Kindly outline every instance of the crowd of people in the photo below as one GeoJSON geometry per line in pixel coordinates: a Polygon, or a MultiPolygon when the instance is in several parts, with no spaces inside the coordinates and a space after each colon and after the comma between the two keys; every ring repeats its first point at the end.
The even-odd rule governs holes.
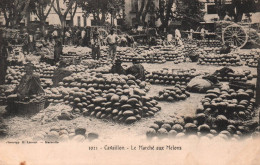
{"type": "MultiPolygon", "coordinates": [[[[136,76],[142,79],[144,75],[142,75],[139,70],[144,70],[144,68],[137,65],[137,61],[133,60],[134,68],[127,70],[122,69],[120,60],[116,59],[117,46],[124,47],[126,46],[131,47],[135,47],[136,43],[133,37],[126,33],[119,36],[114,28],[110,29],[109,34],[104,38],[104,36],[100,35],[98,28],[95,28],[89,32],[87,28],[71,27],[65,28],[63,32],[58,26],[53,28],[47,28],[44,30],[40,30],[38,27],[37,30],[33,32],[25,28],[19,31],[19,33],[15,39],[2,39],[0,44],[1,48],[0,69],[0,76],[5,77],[7,66],[7,59],[12,49],[11,45],[22,45],[22,50],[25,55],[32,53],[36,51],[36,42],[43,41],[47,43],[52,43],[54,46],[54,59],[53,57],[54,64],[59,64],[61,55],[63,50],[63,45],[84,46],[82,47],[89,46],[92,50],[92,58],[95,60],[99,60],[101,55],[100,53],[101,47],[105,42],[108,47],[108,54],[107,61],[113,65],[111,72],[115,72],[121,74],[127,74],[133,72],[139,72],[137,73],[143,76],[136,76]]],[[[162,45],[173,44],[183,46],[183,37],[181,32],[177,27],[173,33],[167,33],[161,37],[159,34],[158,29],[147,30],[146,33],[147,45],[151,46],[155,46],[158,44],[156,39],[161,38],[163,41],[162,45]]],[[[228,54],[231,50],[229,43],[225,43],[220,51],[221,54],[228,54]]],[[[192,40],[194,31],[193,29],[190,29],[188,36],[188,40],[192,40]]],[[[200,27],[202,40],[205,36],[206,31],[204,27],[200,27]]],[[[135,31],[138,29],[132,28],[131,31],[135,31]]],[[[3,78],[0,83],[1,84],[5,83],[4,82],[3,78]]]]}

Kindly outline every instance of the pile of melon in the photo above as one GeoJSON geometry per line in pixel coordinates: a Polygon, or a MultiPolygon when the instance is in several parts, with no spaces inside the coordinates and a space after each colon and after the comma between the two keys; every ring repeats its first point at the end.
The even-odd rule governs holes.
{"type": "Polygon", "coordinates": [[[200,74],[193,69],[189,70],[183,70],[175,72],[173,70],[172,72],[167,69],[165,69],[163,70],[151,72],[153,73],[146,76],[146,81],[151,83],[152,84],[172,85],[178,84],[182,85],[186,85],[191,79],[199,75],[200,74]]]}
{"type": "Polygon", "coordinates": [[[159,49],[161,50],[157,52],[157,54],[164,57],[166,61],[174,61],[175,64],[182,63],[184,60],[184,53],[186,53],[180,50],[174,50],[165,48],[163,49],[159,49]]]}
{"type": "Polygon", "coordinates": [[[254,109],[255,101],[254,97],[254,93],[251,89],[246,90],[242,90],[224,89],[215,88],[207,91],[205,98],[201,100],[201,103],[196,110],[196,115],[188,116],[170,121],[157,121],[151,125],[146,133],[147,137],[167,137],[182,138],[191,135],[195,135],[201,137],[213,138],[216,137],[226,139],[239,139],[243,136],[253,134],[258,125],[257,120],[252,120],[255,114],[254,109]]]}
{"type": "MultiPolygon", "coordinates": [[[[52,85],[52,81],[51,80],[53,76],[54,70],[57,68],[54,66],[49,66],[51,65],[44,63],[39,64],[35,65],[36,68],[34,74],[39,76],[40,78],[41,84],[43,88],[46,88],[51,86],[52,85]]],[[[7,74],[5,78],[5,84],[11,84],[18,85],[20,82],[22,77],[25,73],[25,71],[24,66],[9,66],[7,69],[7,74]]]]}
{"type": "Polygon", "coordinates": [[[57,68],[56,66],[52,66],[49,64],[44,63],[40,63],[40,64],[35,65],[36,69],[35,73],[36,72],[40,74],[40,78],[43,78],[52,79],[54,72],[57,68]]]}
{"type": "Polygon", "coordinates": [[[250,61],[251,61],[258,58],[260,54],[260,49],[251,49],[250,52],[245,52],[247,53],[243,52],[239,52],[238,55],[240,56],[241,60],[245,61],[247,65],[250,61]]]}
{"type": "Polygon", "coordinates": [[[234,140],[238,140],[248,135],[253,135],[257,127],[258,123],[255,121],[241,122],[229,120],[223,115],[219,115],[214,118],[207,116],[203,113],[199,113],[194,116],[188,116],[170,121],[156,121],[150,125],[146,133],[147,138],[152,138],[156,137],[161,138],[187,138],[185,137],[192,138],[205,138],[210,139],[217,138],[234,140]]]}
{"type": "Polygon", "coordinates": [[[157,99],[159,101],[176,102],[174,101],[184,100],[189,97],[190,97],[190,93],[186,91],[185,86],[175,85],[177,86],[175,86],[171,88],[167,88],[161,91],[159,91],[159,96],[154,98],[157,99]]]}
{"type": "Polygon", "coordinates": [[[22,66],[10,66],[8,67],[7,68],[7,73],[5,79],[5,83],[8,84],[19,84],[20,81],[24,73],[24,67],[22,66]]]}
{"type": "Polygon", "coordinates": [[[239,55],[242,61],[249,62],[249,60],[254,59],[255,55],[250,53],[241,53],[237,54],[239,55]]]}
{"type": "Polygon", "coordinates": [[[246,82],[248,80],[252,80],[253,78],[253,74],[252,76],[251,71],[247,70],[245,70],[241,73],[229,73],[225,75],[218,74],[216,75],[218,80],[221,81],[241,81],[246,82]]]}
{"type": "Polygon", "coordinates": [[[227,66],[242,66],[242,62],[240,61],[240,57],[237,55],[232,53],[226,54],[218,54],[210,53],[212,54],[204,55],[200,55],[199,59],[198,64],[203,65],[210,65],[227,66]]]}
{"type": "Polygon", "coordinates": [[[99,136],[98,134],[93,132],[89,132],[83,127],[72,128],[71,126],[67,127],[68,126],[54,126],[49,129],[50,130],[44,131],[40,131],[36,133],[33,137],[33,140],[38,141],[42,140],[46,140],[46,143],[51,142],[65,142],[70,141],[81,142],[92,141],[99,138],[99,136]]]}
{"type": "Polygon", "coordinates": [[[6,89],[4,87],[0,86],[0,105],[4,105],[6,102],[6,97],[5,93],[6,89]]]}
{"type": "Polygon", "coordinates": [[[247,66],[256,68],[258,65],[258,61],[259,57],[255,57],[252,59],[248,60],[246,64],[247,66]]]}
{"type": "Polygon", "coordinates": [[[117,122],[120,122],[129,124],[141,119],[143,117],[147,117],[152,116],[161,109],[158,105],[157,101],[151,97],[146,96],[146,92],[149,88],[146,83],[139,80],[136,80],[134,76],[130,75],[126,76],[124,75],[94,73],[75,73],[70,76],[63,79],[63,82],[59,83],[60,87],[52,88],[45,90],[48,98],[48,102],[54,103],[58,103],[63,102],[70,105],[74,107],[74,113],[81,113],[85,116],[91,116],[102,119],[110,119],[117,122]]]}
{"type": "Polygon", "coordinates": [[[209,115],[216,117],[218,115],[222,115],[226,116],[226,118],[234,120],[247,120],[251,119],[254,115],[254,104],[255,106],[254,91],[251,89],[244,90],[242,89],[237,90],[231,89],[223,89],[215,88],[215,89],[207,91],[205,97],[201,102],[204,108],[200,111],[208,116],[209,115]]]}
{"type": "Polygon", "coordinates": [[[218,47],[218,48],[222,47],[222,42],[219,40],[202,40],[198,41],[200,45],[200,46],[205,47],[218,47]]]}
{"type": "Polygon", "coordinates": [[[87,70],[88,68],[88,66],[80,65],[69,65],[71,66],[67,66],[66,69],[75,73],[79,72],[83,72],[87,70]]]}

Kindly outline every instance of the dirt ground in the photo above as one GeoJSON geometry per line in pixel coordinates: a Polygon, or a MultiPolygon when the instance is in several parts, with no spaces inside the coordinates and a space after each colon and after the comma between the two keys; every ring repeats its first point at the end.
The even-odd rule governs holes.
{"type": "MultiPolygon", "coordinates": [[[[160,102],[159,104],[162,108],[161,112],[156,113],[154,117],[148,118],[144,118],[137,122],[131,125],[125,125],[103,120],[90,117],[84,117],[82,116],[69,121],[65,121],[61,120],[57,122],[53,122],[44,124],[43,125],[39,122],[34,122],[30,120],[32,119],[21,117],[9,117],[4,120],[8,126],[9,135],[5,139],[16,139],[20,140],[29,139],[39,131],[46,131],[53,126],[65,126],[72,129],[79,126],[87,129],[87,132],[94,132],[98,133],[101,139],[112,139],[119,135],[127,138],[132,137],[144,137],[147,129],[154,121],[159,120],[171,120],[176,117],[189,114],[195,114],[196,107],[204,95],[191,93],[190,97],[184,101],[175,102],[175,103],[160,102]]],[[[195,63],[187,63],[175,64],[172,62],[168,62],[164,64],[143,64],[146,69],[151,72],[157,70],[164,68],[175,69],[188,69],[195,68],[199,71],[202,71],[212,73],[217,69],[219,69],[222,67],[212,66],[206,66],[198,65],[195,63]]],[[[158,92],[164,88],[168,87],[170,86],[166,86],[152,85],[148,95],[158,95],[158,92]]],[[[242,67],[231,67],[236,71],[251,70],[253,74],[256,74],[256,69],[244,66],[242,67]]],[[[0,109],[3,113],[5,107],[1,106],[0,109]]]]}

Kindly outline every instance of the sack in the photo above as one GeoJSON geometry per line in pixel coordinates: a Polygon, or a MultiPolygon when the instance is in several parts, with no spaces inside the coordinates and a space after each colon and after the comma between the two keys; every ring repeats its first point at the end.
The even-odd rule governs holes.
{"type": "Polygon", "coordinates": [[[190,92],[199,93],[204,93],[209,89],[213,88],[213,84],[209,81],[204,79],[201,77],[196,77],[194,78],[189,82],[187,86],[187,90],[190,92]]]}

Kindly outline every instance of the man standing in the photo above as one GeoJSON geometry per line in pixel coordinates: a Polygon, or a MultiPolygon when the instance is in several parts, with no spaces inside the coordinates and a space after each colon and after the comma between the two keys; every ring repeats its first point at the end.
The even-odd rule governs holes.
{"type": "Polygon", "coordinates": [[[179,43],[181,39],[181,33],[179,29],[177,28],[176,27],[175,34],[175,39],[177,44],[179,44],[179,43]]]}
{"type": "Polygon", "coordinates": [[[189,40],[193,40],[193,35],[194,31],[191,27],[189,34],[188,33],[188,38],[189,40]]]}
{"type": "Polygon", "coordinates": [[[204,27],[202,27],[201,30],[201,37],[203,41],[205,39],[205,35],[206,31],[204,27]]]}
{"type": "Polygon", "coordinates": [[[81,32],[81,46],[84,46],[82,47],[86,46],[85,40],[86,34],[86,32],[84,28],[81,32]]]}
{"type": "Polygon", "coordinates": [[[116,52],[118,39],[119,39],[117,35],[113,33],[115,32],[114,31],[113,28],[110,32],[110,33],[107,37],[107,42],[109,46],[109,55],[108,60],[112,60],[112,64],[113,63],[115,62],[116,52]]]}
{"type": "Polygon", "coordinates": [[[63,50],[62,44],[60,40],[61,39],[57,39],[55,40],[54,51],[54,63],[57,64],[55,63],[59,62],[60,58],[60,56],[62,53],[62,48],[63,50]]]}
{"type": "Polygon", "coordinates": [[[99,60],[100,56],[100,47],[101,43],[100,41],[99,34],[96,28],[95,29],[93,33],[93,39],[91,40],[92,50],[92,58],[95,60],[99,60]]]}

